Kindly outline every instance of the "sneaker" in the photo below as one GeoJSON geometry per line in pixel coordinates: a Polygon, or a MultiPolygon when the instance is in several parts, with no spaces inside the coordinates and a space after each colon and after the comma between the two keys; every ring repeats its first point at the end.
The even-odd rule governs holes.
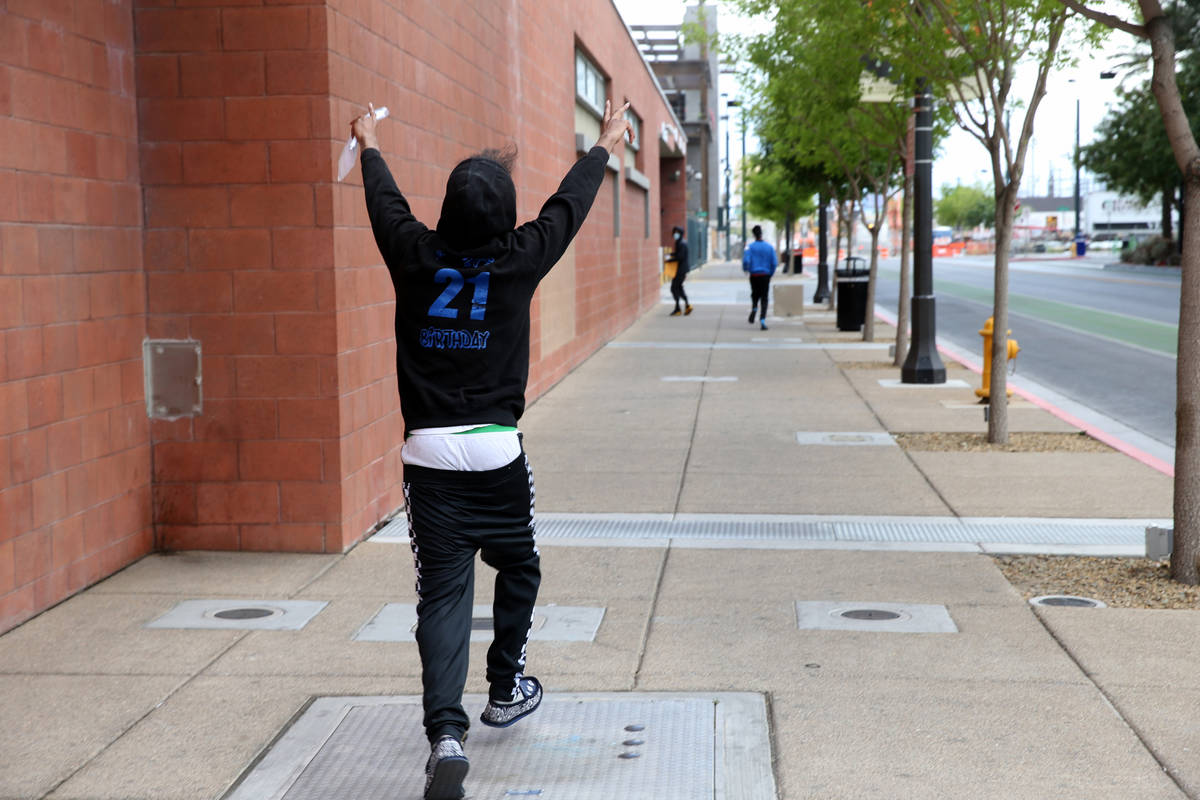
{"type": "Polygon", "coordinates": [[[669,315],[670,316],[678,316],[682,314],[681,310],[679,308],[675,308],[669,315]]]}
{"type": "Polygon", "coordinates": [[[470,766],[460,742],[452,736],[441,736],[432,746],[431,753],[426,765],[426,782],[424,794],[425,800],[459,800],[464,797],[463,782],[470,766]]]}
{"type": "Polygon", "coordinates": [[[539,681],[532,677],[522,677],[513,692],[513,699],[509,701],[498,701],[490,699],[480,718],[482,723],[491,727],[501,728],[508,727],[537,709],[541,702],[543,693],[539,681]]]}
{"type": "Polygon", "coordinates": [[[752,324],[755,320],[755,313],[756,313],[754,309],[753,308],[749,315],[748,319],[748,323],[752,324]]]}
{"type": "Polygon", "coordinates": [[[689,304],[685,306],[684,315],[690,315],[693,311],[693,307],[689,304]]]}
{"type": "Polygon", "coordinates": [[[769,329],[768,328],[765,322],[765,320],[760,320],[760,326],[761,330],[765,331],[769,329]]]}

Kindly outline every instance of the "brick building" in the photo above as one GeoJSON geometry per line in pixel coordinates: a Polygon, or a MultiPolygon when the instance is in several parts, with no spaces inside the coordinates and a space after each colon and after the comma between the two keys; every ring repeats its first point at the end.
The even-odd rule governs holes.
{"type": "Polygon", "coordinates": [[[420,220],[435,224],[445,178],[454,162],[488,145],[517,143],[518,214],[529,219],[599,128],[596,103],[629,98],[641,132],[638,149],[619,149],[587,224],[533,301],[531,400],[658,300],[660,247],[670,240],[663,210],[684,208],[685,138],[651,72],[609,0],[457,0],[285,2],[272,0],[5,0],[0,27],[0,632],[158,548],[343,552],[401,506],[401,428],[394,369],[392,288],[369,231],[357,169],[338,185],[335,162],[352,118],[368,99],[393,111],[379,129],[384,153],[420,220]],[[201,353],[202,411],[172,419],[148,419],[142,343],[147,339],[197,342],[201,353]]]}

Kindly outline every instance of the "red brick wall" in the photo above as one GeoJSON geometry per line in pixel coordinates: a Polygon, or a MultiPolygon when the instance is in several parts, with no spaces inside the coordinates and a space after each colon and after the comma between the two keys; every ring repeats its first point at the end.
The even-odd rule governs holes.
{"type": "MultiPolygon", "coordinates": [[[[370,235],[357,170],[341,185],[333,172],[349,120],[369,100],[390,106],[394,117],[380,126],[384,152],[420,219],[435,225],[446,175],[457,161],[486,146],[516,142],[519,216],[531,219],[574,160],[574,49],[579,41],[608,75],[613,99],[631,98],[646,133],[639,168],[658,184],[658,131],[670,114],[609,0],[327,0],[3,0],[0,4],[0,386],[0,631],[158,547],[341,552],[401,505],[401,423],[395,380],[392,288],[370,235]],[[146,420],[140,344],[144,336],[201,341],[204,403],[201,416],[171,422],[146,420]]],[[[572,336],[544,338],[540,296],[534,300],[530,395],[533,399],[657,300],[660,186],[651,186],[651,235],[645,236],[643,190],[620,175],[622,237],[614,237],[611,175],[574,246],[568,295],[572,336]]]]}
{"type": "Polygon", "coordinates": [[[148,289],[147,329],[152,338],[197,338],[203,350],[204,410],[198,418],[153,424],[155,518],[162,547],[340,552],[338,376],[330,169],[326,9],[318,3],[257,6],[240,0],[178,4],[141,0],[135,14],[141,164],[146,210],[144,249],[148,289]]]}
{"type": "Polygon", "coordinates": [[[142,390],[141,353],[145,307],[133,60],[133,25],[129,3],[110,0],[8,0],[0,12],[0,284],[0,632],[152,550],[149,437],[142,390]]]}

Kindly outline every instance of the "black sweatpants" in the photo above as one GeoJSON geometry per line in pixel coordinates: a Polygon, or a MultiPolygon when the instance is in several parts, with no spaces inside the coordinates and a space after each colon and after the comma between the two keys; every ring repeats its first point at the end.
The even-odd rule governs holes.
{"type": "Polygon", "coordinates": [[[497,570],[493,608],[494,640],[488,652],[486,674],[493,698],[509,700],[524,668],[527,644],[540,579],[539,556],[534,537],[534,483],[525,453],[504,467],[485,471],[449,471],[406,464],[404,488],[408,521],[417,579],[417,640],[422,664],[424,723],[430,742],[447,733],[461,739],[470,725],[461,701],[467,675],[474,589],[474,558],[479,550],[485,563],[497,570]]]}
{"type": "Polygon", "coordinates": [[[767,313],[770,281],[772,276],[768,274],[750,274],[749,279],[751,290],[751,295],[752,313],[761,303],[761,308],[760,319],[765,320],[767,313]]]}
{"type": "Polygon", "coordinates": [[[680,309],[680,299],[685,305],[690,304],[683,288],[686,272],[682,273],[678,273],[672,280],[670,287],[671,293],[675,303],[675,310],[680,309]]]}

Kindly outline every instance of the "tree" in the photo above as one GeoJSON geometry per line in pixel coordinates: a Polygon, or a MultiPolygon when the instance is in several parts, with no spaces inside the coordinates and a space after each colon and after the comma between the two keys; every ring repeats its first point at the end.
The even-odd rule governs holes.
{"type": "MultiPolygon", "coordinates": [[[[1080,149],[1083,166],[1103,179],[1110,188],[1121,193],[1137,196],[1144,205],[1158,197],[1162,198],[1162,227],[1164,236],[1172,238],[1172,212],[1179,209],[1181,198],[1178,194],[1180,174],[1162,123],[1162,117],[1147,82],[1132,88],[1118,87],[1119,105],[1110,111],[1098,127],[1095,142],[1080,149]]],[[[1193,59],[1181,65],[1177,78],[1182,104],[1189,118],[1200,121],[1200,61],[1193,59]]]]}
{"type": "Polygon", "coordinates": [[[1164,129],[1184,185],[1184,217],[1182,236],[1182,270],[1177,361],[1176,436],[1174,491],[1174,547],[1171,558],[1171,574],[1174,579],[1192,585],[1200,584],[1200,400],[1194,393],[1200,382],[1200,146],[1188,118],[1176,76],[1176,50],[1173,20],[1166,15],[1159,0],[1138,0],[1141,24],[1089,8],[1077,0],[1060,0],[1064,5],[1108,27],[1125,31],[1150,42],[1153,66],[1150,88],[1160,111],[1164,129]]]}
{"type": "Polygon", "coordinates": [[[784,161],[767,154],[752,154],[748,159],[746,174],[745,201],[748,211],[755,216],[768,220],[779,225],[789,218],[810,214],[817,208],[813,198],[817,191],[819,184],[802,171],[790,171],[784,161]]]}
{"type": "Polygon", "coordinates": [[[864,57],[871,44],[887,39],[880,25],[885,21],[871,11],[870,4],[848,5],[840,0],[790,0],[783,2],[736,0],[743,10],[752,13],[774,12],[774,31],[741,43],[754,74],[745,77],[753,89],[757,135],[783,157],[830,174],[837,174],[842,187],[831,194],[848,199],[847,217],[852,219],[857,207],[872,239],[864,339],[874,338],[874,315],[871,311],[878,264],[878,246],[887,200],[901,188],[901,167],[906,153],[908,110],[902,103],[862,103],[864,57]]]}
{"type": "Polygon", "coordinates": [[[994,218],[994,191],[977,186],[960,186],[943,186],[941,198],[935,203],[935,218],[943,224],[959,229],[974,228],[985,224],[994,218]]]}
{"type": "MultiPolygon", "coordinates": [[[[996,246],[995,250],[993,318],[997,334],[993,339],[991,362],[1000,366],[1006,362],[1008,315],[1008,263],[1016,204],[1036,114],[1045,95],[1048,72],[1069,61],[1060,49],[1070,12],[1055,0],[1009,0],[1005,3],[975,2],[968,0],[927,0],[914,4],[907,0],[874,0],[870,5],[893,20],[890,56],[905,66],[906,74],[920,74],[929,82],[937,98],[946,98],[951,105],[958,125],[976,138],[987,151],[992,170],[996,246]],[[1028,63],[1036,69],[1036,78],[1021,98],[1022,87],[1017,83],[1018,65],[1028,63]]],[[[988,433],[989,442],[1004,443],[1008,437],[1006,375],[1003,369],[992,370],[988,433]]],[[[1098,38],[1098,32],[1079,31],[1081,38],[1098,38]]]]}

